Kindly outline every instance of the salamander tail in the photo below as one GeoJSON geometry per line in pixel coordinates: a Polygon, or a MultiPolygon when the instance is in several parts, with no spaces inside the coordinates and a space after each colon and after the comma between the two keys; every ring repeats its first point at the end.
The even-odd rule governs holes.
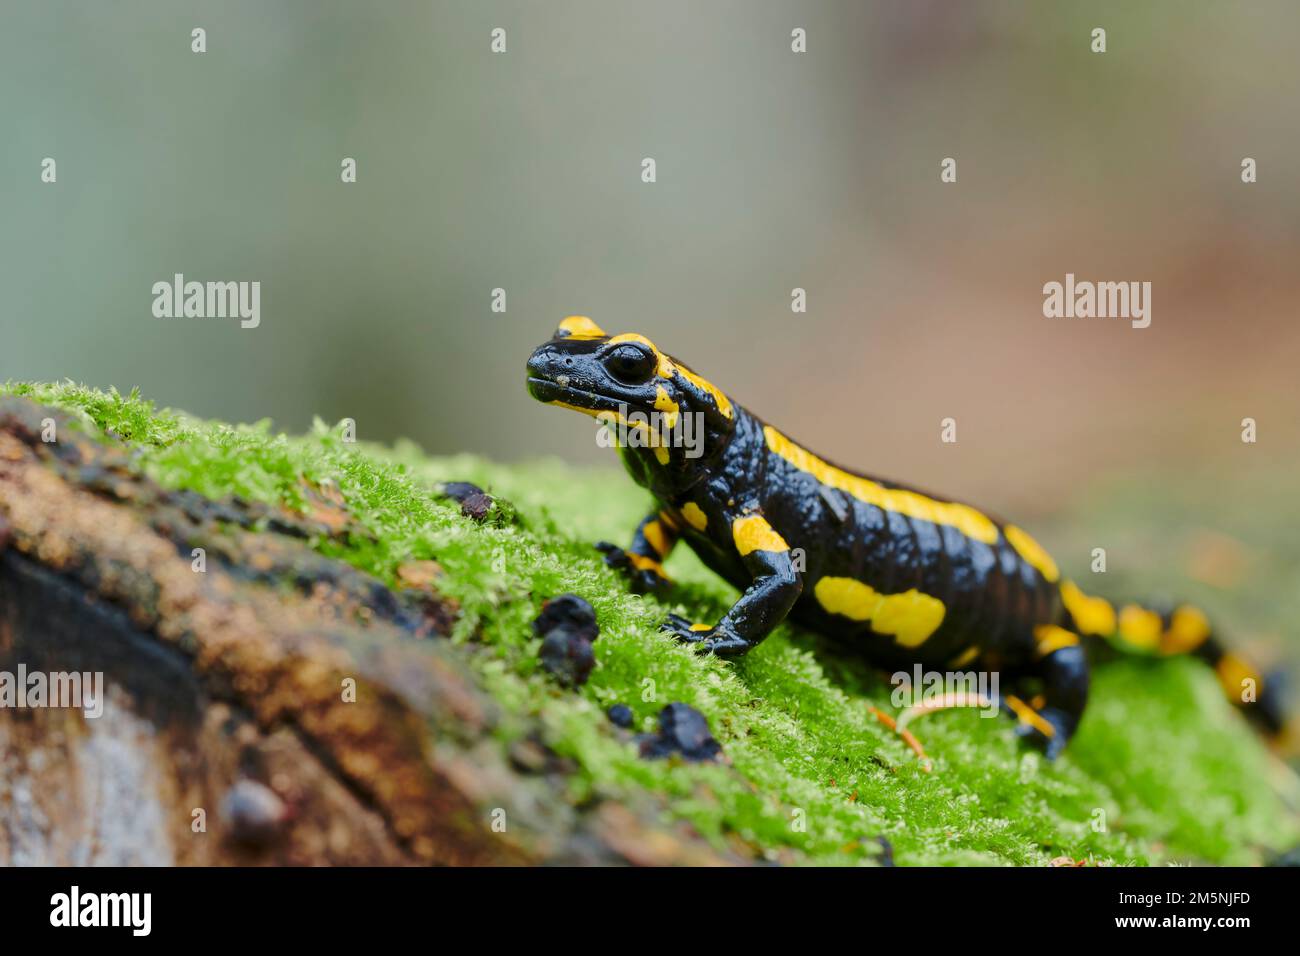
{"type": "Polygon", "coordinates": [[[1121,653],[1163,657],[1190,654],[1204,661],[1213,668],[1228,699],[1263,732],[1280,743],[1288,728],[1288,722],[1277,686],[1281,677],[1265,677],[1242,656],[1225,647],[1215,634],[1208,617],[1199,609],[1189,604],[1181,604],[1164,612],[1134,603],[1126,603],[1117,608],[1104,598],[1087,595],[1072,582],[1063,580],[1061,588],[1066,626],[1086,638],[1100,639],[1121,653]]]}

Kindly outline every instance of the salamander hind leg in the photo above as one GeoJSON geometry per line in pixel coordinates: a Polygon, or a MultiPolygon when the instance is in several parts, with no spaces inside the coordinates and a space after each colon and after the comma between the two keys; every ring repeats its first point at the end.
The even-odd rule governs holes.
{"type": "Polygon", "coordinates": [[[1003,700],[1004,706],[1018,721],[1017,733],[1042,748],[1049,759],[1053,759],[1060,754],[1076,731],[1087,703],[1089,684],[1089,668],[1077,634],[1056,626],[1042,626],[1035,630],[1036,647],[1035,660],[1028,675],[1039,678],[1042,685],[1041,698],[1028,702],[1009,694],[1003,700]]]}
{"type": "Polygon", "coordinates": [[[665,591],[672,583],[663,568],[662,562],[672,550],[678,539],[678,529],[668,516],[662,513],[652,513],[639,524],[629,549],[625,550],[609,542],[599,542],[594,546],[604,554],[606,565],[623,573],[629,580],[633,591],[639,593],[652,593],[665,591]]]}

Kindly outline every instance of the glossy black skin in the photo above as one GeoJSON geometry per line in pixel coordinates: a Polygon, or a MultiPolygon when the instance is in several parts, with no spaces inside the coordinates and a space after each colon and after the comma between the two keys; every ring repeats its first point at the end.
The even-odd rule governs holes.
{"type": "MultiPolygon", "coordinates": [[[[1074,731],[1087,699],[1088,673],[1081,647],[1066,647],[1036,662],[1035,626],[1067,623],[1056,587],[1022,558],[1000,533],[994,545],[973,540],[954,528],[889,512],[825,486],[769,449],[759,419],[733,403],[730,418],[722,413],[713,397],[681,375],[616,378],[607,365],[613,350],[629,348],[604,338],[582,339],[558,336],[536,350],[528,363],[529,391],[539,400],[598,410],[654,410],[657,388],[664,388],[684,413],[703,412],[706,428],[702,458],[690,459],[681,448],[671,448],[669,462],[661,465],[650,448],[620,448],[631,478],[651,492],[662,509],[645,518],[629,551],[643,559],[661,559],[642,529],[665,515],[706,565],[742,591],[742,596],[721,621],[707,631],[691,630],[690,623],[673,615],[664,629],[708,652],[733,656],[748,652],[787,616],[848,646],[879,666],[894,668],[919,664],[940,670],[972,646],[980,655],[963,668],[998,669],[1006,679],[1037,676],[1047,700],[1039,713],[1058,733],[1040,741],[1054,755],[1074,731]],[[942,601],[946,609],[943,623],[923,644],[909,649],[855,621],[825,612],[813,595],[814,583],[824,576],[854,578],[887,595],[917,589],[942,601]],[[786,540],[792,552],[755,551],[741,557],[733,540],[732,521],[758,513],[786,540]],[[694,502],[708,519],[704,531],[697,531],[682,515],[687,502],[694,502]],[[791,557],[801,548],[806,562],[801,572],[791,557]]],[[[606,545],[610,563],[627,568],[640,588],[656,588],[668,582],[658,571],[628,567],[628,556],[606,545]]],[[[1028,727],[1028,736],[1044,736],[1028,727]]]]}

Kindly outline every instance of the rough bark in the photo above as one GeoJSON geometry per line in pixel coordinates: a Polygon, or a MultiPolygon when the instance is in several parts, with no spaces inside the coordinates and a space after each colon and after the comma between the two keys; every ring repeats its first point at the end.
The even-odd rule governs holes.
{"type": "Polygon", "coordinates": [[[572,806],[563,792],[569,767],[536,741],[502,741],[496,706],[466,665],[467,650],[443,640],[457,612],[425,582],[398,592],[311,547],[317,536],[359,533],[338,498],[314,489],[308,516],[165,490],[139,472],[126,446],[86,435],[59,412],[19,399],[0,399],[0,671],[103,672],[107,686],[100,718],[75,709],[0,708],[0,865],[57,863],[192,864],[518,864],[540,862],[731,863],[683,825],[667,823],[657,800],[572,806]],[[55,422],[57,441],[41,440],[45,419],[55,422]],[[345,678],[355,681],[355,702],[344,700],[345,678]],[[195,548],[205,551],[206,570],[194,570],[195,548]]]}

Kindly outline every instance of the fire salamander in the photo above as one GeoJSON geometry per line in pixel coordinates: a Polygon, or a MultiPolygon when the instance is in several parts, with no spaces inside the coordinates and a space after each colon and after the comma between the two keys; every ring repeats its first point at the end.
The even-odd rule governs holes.
{"type": "Polygon", "coordinates": [[[1117,607],[1063,579],[1053,558],[1025,531],[966,504],[847,470],[826,461],[735,403],[724,392],[638,334],[608,335],[587,317],[566,317],[551,340],[536,349],[527,363],[528,391],[539,401],[582,412],[648,439],[652,420],[667,434],[688,416],[698,424],[698,444],[649,440],[620,442],[621,455],[633,479],[651,492],[659,506],[641,522],[627,551],[603,543],[607,562],[628,572],[638,590],[656,590],[669,583],[661,563],[682,538],[709,567],[743,592],[735,605],[715,624],[696,624],[672,614],[662,626],[677,639],[717,655],[740,656],[755,647],[786,617],[854,648],[878,667],[997,670],[1002,687],[1037,686],[1035,697],[1004,695],[1000,705],[1018,720],[1018,731],[1055,757],[1074,734],[1088,698],[1089,672],[1080,636],[1108,638],[1125,647],[1158,655],[1195,653],[1214,667],[1229,696],[1268,729],[1280,730],[1281,716],[1263,694],[1259,674],[1217,641],[1204,614],[1188,604],[1161,612],[1134,603],[1117,607]]]}

